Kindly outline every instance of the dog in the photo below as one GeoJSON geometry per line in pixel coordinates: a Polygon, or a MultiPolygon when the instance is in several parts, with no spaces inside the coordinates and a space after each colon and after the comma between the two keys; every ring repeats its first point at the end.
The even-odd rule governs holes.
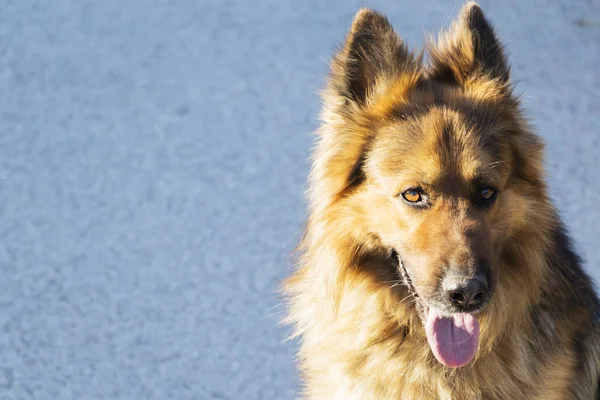
{"type": "Polygon", "coordinates": [[[549,196],[543,168],[543,143],[528,124],[510,78],[510,70],[502,43],[480,7],[472,2],[465,5],[450,29],[433,39],[418,53],[410,51],[383,14],[369,9],[359,10],[344,43],[332,58],[330,75],[323,93],[322,125],[318,128],[308,187],[308,219],[297,250],[297,266],[282,288],[287,304],[287,320],[299,342],[298,361],[303,383],[303,399],[443,399],[447,400],[502,399],[600,399],[598,387],[600,366],[599,300],[549,196]]]}

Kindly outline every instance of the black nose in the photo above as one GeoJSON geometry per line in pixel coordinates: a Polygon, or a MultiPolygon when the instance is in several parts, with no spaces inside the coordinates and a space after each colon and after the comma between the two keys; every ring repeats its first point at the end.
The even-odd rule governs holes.
{"type": "Polygon", "coordinates": [[[444,279],[443,284],[447,301],[458,311],[470,312],[474,311],[486,301],[489,296],[489,291],[487,279],[483,274],[478,274],[473,277],[461,277],[460,274],[452,274],[444,279]]]}

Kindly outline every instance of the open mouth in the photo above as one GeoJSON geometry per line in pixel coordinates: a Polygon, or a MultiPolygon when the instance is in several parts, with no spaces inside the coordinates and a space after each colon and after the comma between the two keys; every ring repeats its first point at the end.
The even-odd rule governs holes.
{"type": "Polygon", "coordinates": [[[476,317],[471,313],[461,313],[445,314],[439,309],[429,305],[420,297],[402,260],[397,252],[393,251],[394,255],[398,262],[398,268],[404,284],[412,295],[416,298],[417,307],[425,327],[428,342],[433,354],[439,362],[448,367],[455,368],[464,366],[470,363],[474,358],[479,346],[480,326],[476,317]]]}

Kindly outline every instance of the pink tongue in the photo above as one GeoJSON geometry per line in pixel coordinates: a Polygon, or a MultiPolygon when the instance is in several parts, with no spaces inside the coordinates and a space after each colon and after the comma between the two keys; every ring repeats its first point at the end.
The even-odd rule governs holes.
{"type": "Polygon", "coordinates": [[[480,327],[476,318],[470,314],[454,314],[450,317],[441,316],[438,311],[431,307],[428,313],[426,325],[426,332],[429,344],[434,355],[441,363],[449,367],[461,367],[472,361],[478,348],[479,340],[480,327]]]}

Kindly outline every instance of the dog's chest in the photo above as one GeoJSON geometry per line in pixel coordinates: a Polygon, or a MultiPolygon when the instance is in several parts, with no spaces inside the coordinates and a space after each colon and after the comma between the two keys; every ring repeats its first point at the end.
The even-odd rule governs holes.
{"type": "Polygon", "coordinates": [[[335,396],[328,397],[335,399],[362,399],[393,400],[427,399],[438,400],[489,400],[513,398],[522,398],[532,387],[531,382],[525,382],[517,376],[518,366],[502,364],[498,358],[490,357],[485,363],[480,360],[476,367],[469,367],[459,370],[450,370],[438,364],[431,354],[429,348],[420,343],[407,341],[395,353],[390,353],[389,347],[371,348],[368,355],[356,362],[345,365],[343,369],[347,374],[343,384],[335,389],[335,396]]]}

